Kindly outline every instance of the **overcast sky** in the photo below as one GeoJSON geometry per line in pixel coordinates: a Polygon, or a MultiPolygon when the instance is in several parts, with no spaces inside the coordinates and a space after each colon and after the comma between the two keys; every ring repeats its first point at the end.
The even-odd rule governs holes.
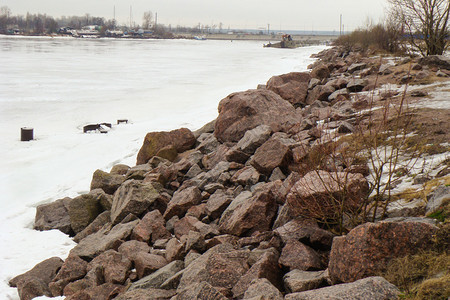
{"type": "Polygon", "coordinates": [[[385,0],[158,0],[21,0],[0,0],[0,6],[8,6],[11,10],[13,15],[24,15],[28,12],[33,13],[44,13],[54,17],[91,14],[90,15],[113,19],[115,6],[116,18],[119,23],[130,23],[130,7],[132,7],[132,20],[137,24],[141,24],[143,13],[148,10],[158,14],[158,23],[175,26],[180,25],[195,26],[199,23],[209,25],[223,23],[223,28],[266,29],[270,23],[270,29],[274,31],[291,29],[300,30],[339,30],[339,18],[342,13],[345,30],[352,30],[366,23],[368,17],[376,23],[382,19],[387,5],[385,0]]]}

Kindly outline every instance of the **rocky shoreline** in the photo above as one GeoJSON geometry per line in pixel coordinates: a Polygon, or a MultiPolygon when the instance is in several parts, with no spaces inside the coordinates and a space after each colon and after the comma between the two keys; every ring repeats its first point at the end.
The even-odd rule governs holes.
{"type": "MultiPolygon", "coordinates": [[[[372,206],[373,184],[370,174],[375,168],[369,161],[346,155],[356,141],[369,131],[360,131],[376,123],[381,114],[391,121],[397,116],[377,108],[388,102],[394,107],[410,98],[425,98],[427,94],[395,93],[384,88],[387,83],[409,84],[429,82],[449,83],[450,63],[449,58],[399,59],[396,64],[386,58],[369,56],[335,47],[319,53],[309,72],[291,73],[273,77],[257,89],[231,94],[220,102],[218,118],[195,132],[183,128],[167,132],[149,132],[138,155],[136,166],[115,165],[110,172],[98,170],[93,174],[90,193],[72,199],[66,198],[37,207],[35,230],[57,229],[73,237],[78,244],[64,261],[56,257],[43,261],[31,270],[10,280],[10,286],[17,287],[20,299],[30,299],[42,295],[72,299],[326,299],[398,299],[401,290],[381,276],[391,261],[432,247],[443,229],[436,219],[424,217],[434,213],[449,203],[448,166],[438,162],[428,174],[435,174],[422,182],[437,182],[427,193],[428,203],[419,201],[413,208],[390,209],[387,205],[378,211],[372,206]],[[365,209],[374,215],[373,223],[359,217],[365,209]]],[[[439,146],[448,140],[448,108],[440,124],[441,133],[427,132],[439,146]]],[[[424,127],[433,125],[423,122],[424,127]]]]}

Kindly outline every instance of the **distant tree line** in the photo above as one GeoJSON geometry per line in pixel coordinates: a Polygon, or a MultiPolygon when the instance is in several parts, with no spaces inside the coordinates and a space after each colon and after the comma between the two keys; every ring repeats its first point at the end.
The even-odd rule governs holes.
{"type": "Polygon", "coordinates": [[[178,26],[174,27],[170,25],[166,26],[162,24],[156,24],[156,19],[151,11],[144,12],[142,22],[142,27],[135,24],[132,29],[126,26],[119,26],[114,19],[106,19],[102,17],[97,17],[86,14],[83,16],[65,16],[58,18],[54,18],[45,14],[40,14],[12,15],[11,10],[5,5],[0,8],[0,34],[11,34],[18,33],[28,35],[40,35],[58,33],[61,28],[69,28],[79,30],[88,25],[94,25],[98,27],[100,35],[104,35],[106,31],[113,30],[118,28],[125,31],[141,28],[145,30],[151,30],[159,37],[169,38],[173,36],[172,33],[180,33],[205,34],[215,32],[222,33],[223,28],[223,24],[215,25],[204,25],[199,23],[197,26],[191,27],[178,26]]]}
{"type": "Polygon", "coordinates": [[[114,20],[107,20],[102,17],[95,17],[88,14],[81,16],[64,16],[56,19],[45,14],[33,14],[27,13],[25,16],[21,15],[16,16],[11,14],[11,10],[6,6],[0,7],[0,33],[10,33],[13,31],[18,31],[21,33],[37,35],[57,33],[60,28],[65,27],[69,27],[75,29],[80,29],[84,26],[91,25],[95,25],[100,27],[104,30],[110,29],[114,29],[116,24],[114,20]]]}

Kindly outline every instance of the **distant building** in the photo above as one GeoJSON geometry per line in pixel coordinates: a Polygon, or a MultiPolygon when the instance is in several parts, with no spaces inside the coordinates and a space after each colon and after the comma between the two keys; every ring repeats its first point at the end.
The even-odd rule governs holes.
{"type": "Polygon", "coordinates": [[[115,38],[122,37],[124,34],[125,33],[121,30],[107,30],[105,33],[106,37],[111,37],[115,38]]]}
{"type": "Polygon", "coordinates": [[[75,28],[67,27],[61,27],[60,29],[59,27],[58,34],[73,35],[74,29],[75,28]]]}

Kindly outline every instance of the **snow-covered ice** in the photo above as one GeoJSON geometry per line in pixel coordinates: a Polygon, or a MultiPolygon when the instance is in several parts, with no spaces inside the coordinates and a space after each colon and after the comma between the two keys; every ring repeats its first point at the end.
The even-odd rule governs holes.
{"type": "Polygon", "coordinates": [[[65,257],[74,244],[71,239],[58,231],[39,232],[32,229],[37,205],[68,196],[73,197],[88,191],[92,174],[97,168],[108,171],[116,163],[134,165],[137,153],[147,132],[185,127],[195,130],[216,117],[218,102],[230,93],[255,87],[260,83],[265,83],[271,76],[294,71],[303,71],[313,61],[309,56],[322,50],[324,46],[290,49],[263,48],[261,42],[240,41],[138,40],[118,40],[106,39],[90,40],[59,38],[15,38],[0,36],[0,217],[0,294],[3,299],[18,299],[16,289],[9,288],[7,283],[9,279],[32,268],[36,263],[53,256],[65,257]],[[131,123],[115,125],[108,134],[82,134],[82,126],[91,123],[109,122],[115,124],[117,119],[128,119],[131,123]],[[20,127],[33,127],[35,140],[29,142],[20,142],[20,127]]]}

